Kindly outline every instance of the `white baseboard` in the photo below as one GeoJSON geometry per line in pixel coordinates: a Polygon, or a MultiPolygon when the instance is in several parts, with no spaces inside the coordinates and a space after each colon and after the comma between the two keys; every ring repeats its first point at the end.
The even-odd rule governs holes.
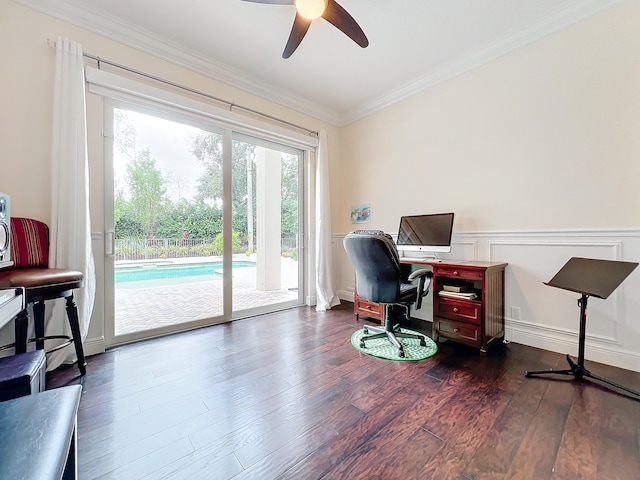
{"type": "Polygon", "coordinates": [[[98,337],[89,339],[89,338],[84,341],[83,344],[85,356],[90,356],[106,352],[106,344],[105,339],[102,335],[102,337],[98,337]]]}
{"type": "MultiPolygon", "coordinates": [[[[575,333],[547,327],[539,328],[509,319],[505,319],[506,336],[509,341],[563,354],[567,354],[577,360],[578,352],[579,335],[575,333]]],[[[640,372],[640,355],[636,352],[625,350],[615,345],[609,346],[591,341],[587,338],[585,342],[585,360],[601,363],[633,371],[640,372]]],[[[568,368],[563,363],[560,368],[568,368]]]]}
{"type": "Polygon", "coordinates": [[[345,301],[354,302],[354,298],[355,294],[353,288],[351,291],[347,290],[338,290],[337,293],[340,299],[345,301]]]}

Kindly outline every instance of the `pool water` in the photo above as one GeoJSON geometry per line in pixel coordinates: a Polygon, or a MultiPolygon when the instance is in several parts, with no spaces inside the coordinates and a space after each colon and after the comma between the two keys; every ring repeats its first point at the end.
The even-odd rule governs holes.
{"type": "MultiPolygon", "coordinates": [[[[115,271],[115,283],[121,283],[180,278],[201,276],[208,275],[222,274],[223,265],[222,261],[201,263],[183,264],[141,266],[117,268],[115,271]]],[[[238,268],[255,267],[255,262],[245,261],[233,261],[232,268],[238,268]]]]}

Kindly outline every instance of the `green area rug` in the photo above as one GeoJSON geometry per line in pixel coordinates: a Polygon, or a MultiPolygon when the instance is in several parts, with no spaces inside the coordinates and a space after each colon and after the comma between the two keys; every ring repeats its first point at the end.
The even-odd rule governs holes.
{"type": "MultiPolygon", "coordinates": [[[[385,359],[401,361],[414,361],[426,359],[436,354],[438,349],[437,344],[429,337],[425,335],[426,346],[420,346],[420,341],[416,339],[399,338],[400,343],[404,346],[405,357],[399,357],[397,348],[386,338],[370,340],[366,342],[366,348],[360,348],[360,339],[365,335],[363,329],[359,329],[351,335],[351,342],[354,347],[365,354],[385,359]]],[[[406,333],[421,334],[418,332],[402,328],[401,331],[406,333]]]]}

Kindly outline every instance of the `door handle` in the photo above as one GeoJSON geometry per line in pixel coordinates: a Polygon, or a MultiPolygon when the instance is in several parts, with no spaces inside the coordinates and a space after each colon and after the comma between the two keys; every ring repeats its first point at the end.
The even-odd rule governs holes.
{"type": "Polygon", "coordinates": [[[112,256],[115,254],[114,250],[115,236],[115,232],[111,231],[105,233],[105,255],[108,256],[112,256]]]}

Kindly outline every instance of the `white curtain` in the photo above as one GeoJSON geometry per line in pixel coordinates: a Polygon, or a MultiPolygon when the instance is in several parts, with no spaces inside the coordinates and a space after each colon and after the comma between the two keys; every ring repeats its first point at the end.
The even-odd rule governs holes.
{"type": "MultiPolygon", "coordinates": [[[[78,305],[79,320],[82,339],[86,338],[94,302],[96,285],[95,268],[91,242],[91,229],[89,209],[89,188],[86,123],[85,84],[82,47],[76,42],[58,38],[56,46],[52,147],[52,185],[49,266],[80,271],[84,273],[84,287],[75,291],[74,296],[78,305]]],[[[56,300],[46,326],[45,335],[55,335],[63,332],[70,334],[64,300],[56,300]]],[[[51,354],[48,358],[48,370],[54,369],[64,362],[76,360],[75,349],[71,346],[51,354]]]]}
{"type": "Polygon", "coordinates": [[[316,151],[316,290],[317,296],[316,311],[324,311],[341,303],[334,289],[331,226],[329,169],[328,150],[328,143],[326,131],[319,131],[319,144],[316,151]]]}

